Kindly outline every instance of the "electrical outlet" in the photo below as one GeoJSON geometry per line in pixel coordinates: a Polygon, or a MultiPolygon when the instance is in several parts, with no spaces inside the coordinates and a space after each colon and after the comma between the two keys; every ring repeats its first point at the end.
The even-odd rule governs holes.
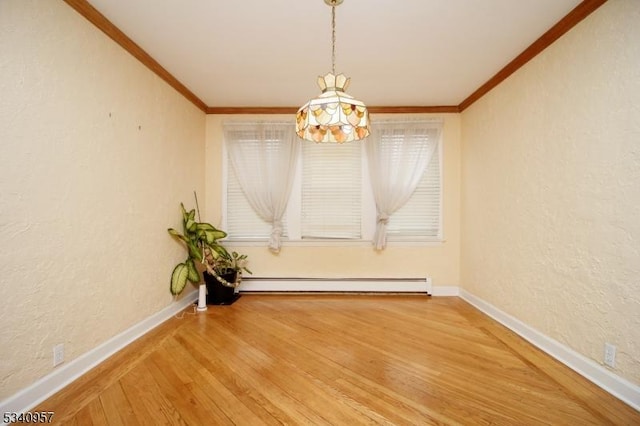
{"type": "Polygon", "coordinates": [[[64,362],[64,344],[61,343],[53,347],[53,365],[54,367],[64,362]]]}
{"type": "Polygon", "coordinates": [[[613,345],[609,343],[605,343],[604,358],[604,364],[614,369],[615,365],[616,347],[613,345]]]}

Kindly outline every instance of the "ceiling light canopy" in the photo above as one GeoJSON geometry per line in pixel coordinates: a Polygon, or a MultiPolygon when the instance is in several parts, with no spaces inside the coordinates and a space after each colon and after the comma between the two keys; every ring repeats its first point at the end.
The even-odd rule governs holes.
{"type": "Polygon", "coordinates": [[[318,78],[318,84],[322,92],[318,97],[309,101],[298,110],[296,117],[296,131],[299,137],[306,140],[316,142],[328,142],[341,143],[359,140],[369,136],[369,121],[368,110],[364,103],[348,95],[345,91],[348,86],[350,79],[343,74],[335,74],[335,47],[336,43],[335,20],[335,7],[341,4],[344,0],[324,0],[332,9],[332,72],[318,78]]]}

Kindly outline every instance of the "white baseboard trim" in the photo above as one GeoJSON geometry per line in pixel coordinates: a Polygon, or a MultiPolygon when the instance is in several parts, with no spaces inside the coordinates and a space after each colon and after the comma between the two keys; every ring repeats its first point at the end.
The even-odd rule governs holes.
{"type": "MultiPolygon", "coordinates": [[[[429,293],[435,296],[458,296],[505,326],[548,354],[637,410],[640,411],[640,387],[614,374],[594,361],[539,332],[521,321],[466,291],[454,286],[434,286],[429,293]]],[[[28,411],[60,390],[118,351],[170,318],[197,300],[198,291],[194,291],[178,302],[171,305],[77,358],[0,403],[0,412],[23,412],[28,411]]],[[[281,280],[250,280],[244,279],[240,287],[240,291],[323,291],[400,292],[425,292],[427,280],[431,290],[430,279],[423,281],[420,286],[402,285],[394,281],[377,281],[375,288],[356,281],[346,289],[344,280],[323,281],[320,287],[309,284],[297,285],[291,280],[286,284],[281,280]]]]}
{"type": "Polygon", "coordinates": [[[0,412],[15,412],[19,413],[28,411],[60,390],[118,351],[192,304],[197,299],[198,290],[186,295],[179,301],[172,304],[105,342],[93,349],[63,365],[47,375],[0,403],[0,412]]]}
{"type": "Polygon", "coordinates": [[[425,293],[432,294],[432,282],[430,278],[402,279],[330,279],[320,278],[316,279],[310,278],[256,278],[244,277],[238,289],[241,292],[363,292],[391,292],[395,293],[402,292],[425,293]]]}
{"type": "Polygon", "coordinates": [[[460,297],[481,311],[502,324],[532,344],[583,376],[603,389],[640,412],[640,387],[616,375],[601,365],[570,348],[547,336],[514,317],[500,310],[492,305],[460,288],[460,297]]]}

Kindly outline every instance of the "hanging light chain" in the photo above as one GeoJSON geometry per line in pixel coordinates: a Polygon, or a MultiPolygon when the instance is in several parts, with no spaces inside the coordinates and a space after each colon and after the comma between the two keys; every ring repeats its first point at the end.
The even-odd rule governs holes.
{"type": "Polygon", "coordinates": [[[336,75],[335,74],[336,50],[336,34],[335,25],[336,27],[335,20],[335,6],[336,5],[332,6],[332,74],[336,75]]]}
{"type": "Polygon", "coordinates": [[[325,142],[338,143],[356,141],[366,138],[369,134],[369,116],[367,108],[362,102],[343,92],[350,79],[342,74],[336,76],[336,6],[342,4],[344,0],[324,0],[324,3],[332,8],[331,13],[332,65],[331,72],[318,78],[318,85],[322,91],[319,96],[310,100],[297,111],[296,118],[296,133],[301,139],[319,143],[325,142]]]}

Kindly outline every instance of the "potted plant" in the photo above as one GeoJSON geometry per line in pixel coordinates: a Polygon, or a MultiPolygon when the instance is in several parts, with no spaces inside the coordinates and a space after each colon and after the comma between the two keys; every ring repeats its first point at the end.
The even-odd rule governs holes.
{"type": "Polygon", "coordinates": [[[246,266],[247,262],[247,255],[241,255],[234,251],[230,253],[226,251],[218,256],[213,263],[214,265],[209,272],[204,275],[205,280],[207,287],[207,304],[211,304],[215,305],[222,304],[231,304],[235,299],[235,289],[241,284],[243,271],[253,274],[246,266]]]}
{"type": "Polygon", "coordinates": [[[182,293],[188,281],[196,285],[202,281],[197,264],[204,266],[204,275],[207,286],[207,293],[213,293],[214,285],[230,288],[230,297],[227,290],[224,300],[217,296],[207,297],[207,303],[214,304],[224,304],[231,303],[235,293],[234,289],[239,285],[237,272],[245,271],[251,273],[246,267],[246,255],[240,255],[234,252],[230,254],[217,240],[227,237],[225,232],[208,223],[196,221],[196,209],[187,212],[182,203],[180,204],[183,220],[183,232],[181,233],[172,228],[167,229],[170,234],[185,244],[187,251],[187,257],[185,261],[178,264],[174,269],[171,276],[170,289],[171,293],[175,295],[182,293]],[[235,272],[234,277],[227,273],[235,272]]]}

